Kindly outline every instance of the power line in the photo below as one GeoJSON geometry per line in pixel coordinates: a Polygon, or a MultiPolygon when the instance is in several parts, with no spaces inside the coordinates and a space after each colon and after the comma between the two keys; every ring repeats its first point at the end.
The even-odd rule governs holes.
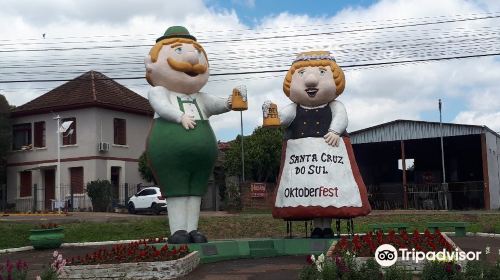
{"type": "MultiPolygon", "coordinates": [[[[484,35],[500,35],[500,28],[497,32],[472,33],[469,35],[429,37],[395,40],[398,38],[391,38],[391,40],[359,43],[345,44],[351,46],[362,45],[362,48],[332,49],[333,53],[338,57],[342,57],[342,53],[356,54],[367,53],[382,50],[396,50],[401,52],[418,47],[423,48],[432,47],[432,49],[439,49],[435,46],[441,46],[449,48],[450,46],[470,42],[479,42],[483,45],[487,42],[500,39],[500,36],[486,37],[484,35]],[[420,41],[424,43],[415,43],[420,41]],[[387,45],[391,43],[394,45],[387,45]]],[[[0,66],[3,69],[17,69],[26,68],[30,69],[37,68],[49,68],[69,66],[74,67],[92,67],[95,65],[90,63],[84,64],[74,64],[74,58],[68,58],[66,59],[62,58],[57,60],[71,62],[71,64],[57,63],[38,65],[32,65],[38,60],[22,60],[26,64],[17,64],[7,63],[0,66]]],[[[114,66],[137,65],[143,65],[142,59],[130,59],[129,53],[125,56],[121,56],[111,59],[106,59],[98,57],[86,59],[89,61],[95,60],[100,62],[99,66],[114,66]]],[[[246,61],[252,60],[257,61],[264,59],[287,57],[292,54],[286,52],[295,48],[284,47],[274,54],[268,55],[257,54],[244,56],[243,59],[246,61]]],[[[211,60],[211,65],[218,65],[233,60],[242,60],[241,53],[236,56],[227,55],[222,59],[217,59],[211,60]]],[[[310,48],[306,46],[301,47],[305,49],[310,48]]]]}
{"type": "MultiPolygon", "coordinates": [[[[416,20],[423,20],[445,18],[450,18],[471,17],[489,15],[498,15],[500,12],[487,12],[485,13],[474,13],[465,15],[461,14],[451,15],[431,16],[421,17],[399,18],[385,19],[383,21],[379,20],[345,22],[335,23],[317,24],[314,26],[334,26],[336,27],[344,25],[348,25],[347,27],[354,25],[375,25],[371,23],[388,22],[394,22],[403,21],[401,22],[416,20]]],[[[111,34],[103,35],[81,36],[69,36],[49,38],[48,39],[56,40],[61,39],[81,39],[104,38],[124,37],[141,36],[156,37],[160,34],[148,33],[150,34],[137,34],[133,35],[127,34],[111,34]]],[[[249,31],[253,31],[253,29],[247,28],[242,28],[238,29],[210,30],[197,32],[196,37],[201,38],[205,33],[238,32],[245,32],[236,35],[244,35],[249,31]]],[[[14,45],[22,44],[25,45],[27,41],[41,41],[41,38],[22,38],[26,41],[20,41],[17,39],[0,39],[0,42],[6,42],[15,41],[14,45]]],[[[303,29],[311,26],[309,25],[294,25],[290,26],[279,27],[279,29],[294,29],[298,28],[303,29]]],[[[260,30],[275,30],[275,27],[265,27],[260,30]]],[[[256,32],[255,34],[267,33],[265,32],[256,32]]],[[[82,43],[80,42],[70,42],[73,43],[82,43]]],[[[208,36],[213,37],[213,34],[208,36]]]]}
{"type": "MultiPolygon", "coordinates": [[[[490,38],[472,39],[469,38],[458,41],[449,41],[438,44],[419,43],[411,45],[405,45],[404,49],[396,46],[386,46],[382,51],[378,48],[364,48],[340,50],[334,52],[340,53],[344,52],[355,55],[348,56],[346,61],[341,55],[337,55],[338,61],[345,63],[358,63],[364,61],[374,61],[390,59],[410,58],[457,54],[465,53],[470,54],[474,52],[496,51],[500,38],[494,37],[490,38]],[[463,44],[467,41],[476,42],[478,39],[482,44],[463,44]],[[449,48],[456,44],[460,48],[449,48]]],[[[280,55],[285,58],[272,61],[264,61],[256,60],[250,61],[247,59],[244,64],[232,65],[222,61],[219,63],[211,63],[211,70],[217,72],[217,70],[235,70],[276,67],[285,67],[289,66],[289,61],[285,55],[280,55]]],[[[120,63],[105,64],[101,63],[99,68],[95,68],[94,65],[71,65],[72,68],[80,66],[106,72],[113,71],[125,71],[131,73],[144,73],[144,69],[138,70],[129,69],[131,64],[142,65],[142,63],[138,63],[118,64],[120,63]],[[110,69],[101,66],[122,66],[110,69]]],[[[70,71],[61,69],[56,71],[44,70],[40,72],[33,71],[29,72],[21,71],[14,72],[15,75],[30,75],[53,74],[58,75],[63,74],[81,74],[82,70],[70,71]]],[[[268,56],[263,58],[267,59],[272,58],[268,56]]],[[[20,67],[18,68],[27,68],[30,66],[20,67]]],[[[57,68],[62,68],[60,64],[57,68]]],[[[45,65],[48,67],[54,65],[45,65]]]]}
{"type": "MultiPolygon", "coordinates": [[[[497,52],[498,40],[486,44],[485,42],[489,40],[484,39],[482,44],[474,44],[464,45],[462,41],[452,43],[458,44],[460,48],[451,48],[447,43],[439,44],[421,45],[417,44],[406,48],[388,48],[383,50],[389,51],[389,53],[377,53],[377,49],[374,50],[370,49],[356,52],[348,51],[356,54],[353,56],[349,56],[347,60],[340,56],[342,63],[357,63],[365,61],[370,61],[374,62],[380,60],[408,58],[421,58],[448,55],[461,55],[465,53],[469,55],[474,52],[497,52]],[[441,45],[447,48],[440,48],[441,45]],[[366,55],[359,55],[366,52],[366,55]]],[[[243,64],[232,66],[228,66],[222,62],[218,64],[213,63],[211,67],[213,73],[219,70],[235,70],[276,67],[288,67],[290,62],[286,59],[272,61],[247,61],[243,64]],[[221,69],[213,65],[220,65],[221,69]]],[[[53,74],[58,75],[63,74],[81,74],[82,70],[76,71],[69,71],[65,70],[55,71],[50,71],[44,70],[44,72],[27,72],[19,71],[14,73],[18,75],[28,75],[53,74]]],[[[111,71],[125,71],[131,73],[144,73],[144,70],[133,70],[127,65],[119,65],[123,67],[115,67],[106,71],[105,68],[98,68],[92,67],[93,70],[108,72],[111,71]]]]}
{"type": "MultiPolygon", "coordinates": [[[[453,23],[458,22],[472,21],[488,19],[500,18],[500,14],[480,17],[437,21],[433,22],[424,22],[391,26],[362,28],[357,29],[323,32],[303,34],[299,34],[274,36],[247,38],[208,41],[199,43],[205,44],[226,43],[232,42],[251,41],[261,40],[278,39],[291,38],[338,34],[342,33],[353,32],[371,31],[376,30],[391,29],[408,27],[425,26],[437,24],[453,23]]],[[[148,47],[152,44],[145,44],[143,45],[132,45],[110,46],[100,46],[82,47],[60,48],[32,49],[24,49],[0,50],[0,53],[25,52],[34,52],[57,51],[84,50],[104,49],[127,48],[148,47]]]]}
{"type": "MultiPolygon", "coordinates": [[[[496,56],[500,55],[500,51],[495,53],[456,56],[450,57],[432,58],[409,60],[395,61],[385,62],[369,63],[359,64],[345,65],[340,67],[348,69],[354,67],[358,68],[375,66],[388,65],[394,65],[420,62],[439,61],[459,59],[476,58],[483,57],[496,56]]],[[[274,70],[249,71],[237,72],[231,72],[211,74],[211,76],[219,76],[240,75],[257,74],[278,73],[287,72],[289,69],[278,69],[274,70]]],[[[32,83],[55,82],[66,82],[71,81],[76,79],[31,79],[33,80],[12,80],[0,81],[0,83],[4,84],[11,83],[32,83]]],[[[97,80],[129,80],[144,79],[144,77],[116,77],[112,78],[94,78],[97,80]]],[[[76,78],[79,79],[83,78],[76,78]]]]}

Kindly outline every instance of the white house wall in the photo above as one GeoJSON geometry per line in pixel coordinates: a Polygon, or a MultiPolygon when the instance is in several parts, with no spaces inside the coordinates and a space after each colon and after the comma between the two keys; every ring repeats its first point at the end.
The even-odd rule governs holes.
{"type": "MultiPolygon", "coordinates": [[[[34,191],[32,188],[32,196],[28,197],[19,197],[20,193],[20,185],[19,172],[26,170],[31,170],[32,176],[32,183],[37,185],[36,191],[37,201],[37,210],[44,210],[44,195],[45,185],[43,173],[45,169],[56,169],[55,163],[42,163],[44,164],[39,164],[16,166],[11,166],[7,168],[7,174],[9,175],[7,178],[8,183],[7,196],[8,203],[16,203],[17,210],[22,211],[32,210],[30,202],[34,197],[34,191]]],[[[66,199],[70,196],[70,168],[75,167],[83,167],[84,173],[84,183],[95,177],[95,169],[92,168],[94,164],[93,160],[81,160],[83,161],[65,162],[61,162],[61,190],[60,192],[61,198],[66,199]]],[[[55,190],[57,193],[57,186],[55,190]]]]}
{"type": "Polygon", "coordinates": [[[99,108],[97,108],[96,131],[96,146],[99,141],[110,143],[111,145],[109,152],[99,154],[109,157],[117,157],[138,159],[145,150],[146,142],[152,120],[152,116],[146,116],[99,108]],[[113,144],[114,139],[113,120],[115,118],[126,119],[126,145],[117,145],[113,144]],[[101,136],[101,122],[102,124],[102,139],[101,136]]]}
{"type": "Polygon", "coordinates": [[[136,184],[140,183],[148,185],[152,185],[153,183],[154,182],[149,183],[145,183],[143,179],[142,179],[138,170],[138,163],[134,162],[125,162],[125,172],[127,175],[127,179],[129,184],[133,184],[138,185],[136,184]]]}
{"type": "MultiPolygon", "coordinates": [[[[76,119],[76,134],[77,138],[76,145],[61,146],[61,158],[69,158],[95,156],[98,154],[97,149],[95,121],[97,118],[97,108],[87,108],[58,113],[61,119],[75,117],[76,119]]],[[[46,147],[42,148],[36,148],[26,151],[13,151],[9,158],[9,163],[55,160],[57,159],[57,137],[56,130],[57,122],[53,119],[57,111],[53,114],[49,113],[15,118],[12,124],[31,123],[39,121],[45,121],[45,125],[46,147]]],[[[33,126],[32,128],[32,137],[33,135],[33,126]]]]}
{"type": "MultiPolygon", "coordinates": [[[[147,116],[99,108],[86,108],[58,113],[62,119],[76,117],[76,134],[77,138],[76,145],[61,146],[61,184],[63,188],[70,185],[70,167],[83,167],[84,177],[84,184],[90,181],[98,179],[110,179],[111,166],[120,166],[120,184],[127,183],[131,184],[146,183],[140,177],[137,160],[145,149],[145,145],[151,122],[153,116],[147,116]],[[126,145],[113,145],[114,130],[113,122],[114,118],[126,119],[126,145]],[[97,151],[99,142],[105,142],[110,144],[110,149],[106,152],[97,151]]],[[[45,120],[45,139],[46,147],[23,151],[12,151],[9,156],[7,174],[7,193],[8,203],[14,203],[19,197],[19,187],[20,183],[19,172],[32,168],[32,184],[43,185],[43,179],[38,168],[54,168],[57,163],[57,154],[56,121],[53,119],[54,115],[49,113],[15,118],[12,124],[32,123],[45,120]]],[[[34,131],[32,126],[32,144],[34,131]]]]}

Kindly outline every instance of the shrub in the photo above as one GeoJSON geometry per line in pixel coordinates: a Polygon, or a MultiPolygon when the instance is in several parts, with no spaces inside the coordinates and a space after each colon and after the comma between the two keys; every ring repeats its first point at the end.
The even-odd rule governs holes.
{"type": "Polygon", "coordinates": [[[500,280],[500,262],[497,261],[497,263],[492,265],[484,261],[470,261],[466,264],[464,275],[467,280],[477,279],[500,280]]]}
{"type": "Polygon", "coordinates": [[[112,184],[107,180],[98,180],[89,182],[86,186],[87,193],[90,198],[92,202],[93,209],[94,211],[103,212],[110,210],[112,200],[113,196],[112,191],[112,184]]]}
{"type": "Polygon", "coordinates": [[[395,265],[385,269],[385,271],[384,280],[412,280],[413,278],[411,271],[407,271],[404,267],[397,266],[395,265]]]}
{"type": "Polygon", "coordinates": [[[421,277],[422,280],[453,280],[466,279],[461,271],[461,266],[453,262],[428,261],[424,266],[421,277]]]}
{"type": "Polygon", "coordinates": [[[241,194],[239,189],[239,185],[236,183],[232,182],[228,184],[226,191],[226,201],[225,205],[226,207],[226,211],[233,212],[241,211],[242,209],[241,194]]]}
{"type": "Polygon", "coordinates": [[[138,170],[142,179],[146,180],[148,182],[154,182],[155,186],[157,184],[152,171],[149,165],[147,154],[146,152],[143,152],[139,159],[138,168],[138,170]]]}
{"type": "Polygon", "coordinates": [[[380,266],[372,259],[367,260],[364,264],[360,265],[356,263],[355,257],[351,252],[347,251],[341,255],[333,256],[333,259],[326,257],[322,254],[316,258],[312,255],[308,258],[309,266],[304,267],[299,276],[299,279],[304,280],[327,280],[334,279],[351,280],[380,279],[380,280],[384,279],[380,266]]]}

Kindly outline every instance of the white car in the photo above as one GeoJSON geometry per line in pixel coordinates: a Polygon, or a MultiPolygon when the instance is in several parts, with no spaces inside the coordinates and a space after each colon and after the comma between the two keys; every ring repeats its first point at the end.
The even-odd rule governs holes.
{"type": "Polygon", "coordinates": [[[161,193],[160,188],[156,187],[147,187],[130,197],[129,201],[127,205],[129,213],[134,214],[139,211],[151,211],[158,215],[163,211],[167,211],[167,204],[166,199],[161,193]]]}

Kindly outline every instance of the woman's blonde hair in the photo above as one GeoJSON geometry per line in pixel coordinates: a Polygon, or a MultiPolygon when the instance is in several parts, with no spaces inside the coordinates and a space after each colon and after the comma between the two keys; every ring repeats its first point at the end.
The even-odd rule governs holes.
{"type": "Polygon", "coordinates": [[[283,90],[287,97],[290,95],[290,87],[292,79],[292,75],[299,69],[305,67],[309,67],[330,66],[332,72],[336,87],[336,94],[339,95],[344,91],[345,85],[345,76],[341,68],[337,64],[334,60],[328,59],[320,59],[325,57],[325,54],[329,56],[329,52],[321,51],[313,51],[299,54],[297,58],[288,71],[285,77],[283,84],[283,90]],[[301,59],[301,57],[309,57],[309,59],[301,59]],[[314,57],[319,57],[319,59],[315,59],[314,57]]]}

